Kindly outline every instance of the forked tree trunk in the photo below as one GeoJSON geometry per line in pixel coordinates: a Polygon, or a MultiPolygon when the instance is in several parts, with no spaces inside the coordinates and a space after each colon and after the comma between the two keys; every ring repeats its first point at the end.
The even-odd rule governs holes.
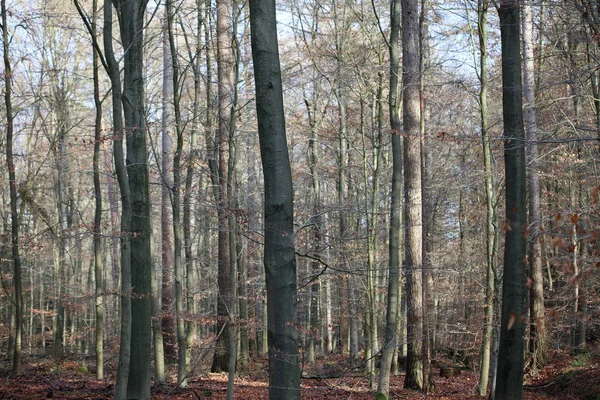
{"type": "Polygon", "coordinates": [[[270,400],[283,399],[292,400],[300,398],[300,372],[298,362],[298,334],[296,326],[297,295],[293,216],[293,186],[286,139],[281,76],[277,37],[275,0],[250,0],[251,39],[255,76],[257,117],[265,188],[265,201],[264,214],[265,238],[264,261],[266,278],[268,305],[269,353],[269,396],[270,400]]]}
{"type": "Polygon", "coordinates": [[[123,127],[123,118],[121,84],[119,66],[115,58],[112,43],[112,26],[113,22],[112,13],[112,3],[108,0],[104,1],[104,20],[103,41],[108,72],[111,83],[113,127],[113,153],[115,165],[115,170],[120,191],[121,201],[121,224],[120,228],[121,234],[120,240],[121,260],[120,320],[121,318],[119,357],[115,387],[114,400],[127,400],[127,385],[130,366],[131,344],[131,320],[132,316],[130,291],[131,287],[131,245],[130,240],[131,206],[131,199],[128,176],[124,157],[123,140],[124,136],[123,127]]]}
{"type": "Polygon", "coordinates": [[[526,213],[526,173],[524,144],[525,134],[523,120],[521,66],[520,41],[520,3],[514,0],[502,0],[498,9],[501,31],[502,57],[502,74],[505,172],[506,180],[506,221],[504,226],[505,234],[504,269],[502,292],[502,305],[496,393],[496,400],[517,400],[523,398],[524,338],[525,301],[526,213]]]}
{"type": "Polygon", "coordinates": [[[127,138],[127,173],[131,198],[130,242],[131,260],[131,285],[133,289],[131,303],[131,354],[136,356],[130,358],[130,366],[127,384],[127,399],[150,399],[151,331],[152,262],[151,249],[151,222],[150,208],[148,162],[146,141],[147,131],[144,96],[143,47],[144,39],[143,35],[144,19],[147,0],[117,0],[116,4],[123,47],[127,49],[124,55],[124,77],[122,99],[125,120],[127,124],[123,133],[127,138]]]}

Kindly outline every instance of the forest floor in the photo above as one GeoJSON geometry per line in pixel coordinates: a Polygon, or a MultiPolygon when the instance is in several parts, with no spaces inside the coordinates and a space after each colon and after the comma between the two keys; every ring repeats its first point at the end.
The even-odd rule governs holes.
{"type": "MultiPolygon", "coordinates": [[[[21,376],[11,376],[6,362],[0,364],[0,399],[82,399],[98,400],[111,399],[114,388],[114,371],[108,361],[108,379],[96,380],[93,373],[93,359],[66,360],[57,362],[45,357],[27,357],[23,360],[24,372],[21,376]]],[[[574,399],[600,400],[600,348],[594,347],[586,352],[575,356],[562,352],[552,352],[547,366],[534,377],[526,376],[525,399],[534,400],[574,399]]],[[[374,399],[374,391],[369,388],[369,379],[357,370],[348,368],[345,361],[337,356],[333,356],[325,360],[321,360],[312,368],[304,372],[301,393],[303,399],[336,400],[353,400],[374,399]]],[[[474,371],[461,370],[459,375],[451,378],[439,377],[440,368],[436,366],[433,370],[435,375],[435,393],[424,395],[415,391],[403,389],[403,374],[393,377],[390,386],[392,399],[485,399],[474,394],[478,378],[474,371]]],[[[225,399],[227,383],[227,374],[204,374],[194,377],[187,388],[179,388],[173,382],[153,386],[153,399],[225,399]]],[[[240,373],[235,382],[235,399],[246,400],[257,400],[268,399],[268,379],[266,359],[252,361],[248,373],[240,373]]],[[[176,366],[170,366],[169,372],[174,376],[176,366]]],[[[437,365],[447,365],[442,359],[437,365]]]]}

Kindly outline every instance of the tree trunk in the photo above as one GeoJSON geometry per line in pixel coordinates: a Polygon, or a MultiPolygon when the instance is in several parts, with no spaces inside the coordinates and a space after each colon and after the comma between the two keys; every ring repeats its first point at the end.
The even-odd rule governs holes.
{"type": "Polygon", "coordinates": [[[419,390],[425,389],[422,346],[424,332],[422,284],[422,203],[420,133],[420,76],[419,15],[418,0],[402,0],[402,23],[403,97],[403,125],[405,137],[404,150],[404,171],[406,202],[407,211],[406,288],[408,310],[407,333],[408,349],[404,387],[419,390]]]}
{"type": "Polygon", "coordinates": [[[131,196],[124,155],[123,142],[124,135],[121,84],[119,66],[115,58],[112,43],[112,6],[109,0],[104,1],[104,20],[103,41],[111,86],[113,127],[113,148],[115,167],[121,198],[121,224],[120,228],[121,234],[120,240],[121,260],[121,285],[120,298],[121,308],[120,315],[121,319],[119,357],[115,387],[114,400],[127,400],[127,386],[130,366],[131,344],[131,321],[132,317],[131,300],[131,239],[130,235],[131,215],[131,196]]]}
{"type": "Polygon", "coordinates": [[[234,66],[235,62],[232,45],[232,5],[231,0],[217,0],[217,60],[218,86],[218,127],[216,143],[217,148],[218,178],[218,207],[217,212],[219,224],[218,239],[218,288],[217,311],[217,332],[224,332],[218,337],[211,372],[229,371],[229,366],[229,304],[231,293],[230,269],[231,265],[229,236],[230,230],[228,214],[229,204],[227,196],[229,181],[228,171],[229,167],[229,140],[231,133],[231,117],[234,87],[234,66]]]}
{"type": "Polygon", "coordinates": [[[391,4],[391,29],[389,46],[390,56],[390,76],[389,107],[392,147],[392,185],[390,209],[389,246],[389,274],[385,338],[380,368],[380,374],[377,392],[389,399],[389,392],[390,374],[392,366],[392,358],[395,354],[398,319],[400,290],[399,285],[399,278],[401,259],[400,244],[401,230],[401,219],[402,211],[401,207],[402,191],[402,146],[400,133],[402,129],[399,115],[398,102],[399,54],[399,48],[401,13],[401,0],[394,0],[391,4]]]}
{"type": "Polygon", "coordinates": [[[173,118],[173,99],[174,95],[173,82],[173,69],[169,36],[169,24],[168,5],[165,5],[165,17],[162,22],[162,34],[163,66],[162,89],[161,150],[160,154],[161,210],[161,265],[156,267],[159,271],[154,275],[157,281],[155,294],[153,300],[153,318],[152,322],[156,379],[160,382],[165,381],[165,362],[172,363],[176,358],[176,340],[174,314],[174,293],[175,279],[174,275],[173,210],[173,176],[171,172],[173,168],[173,131],[176,127],[176,123],[173,118]]]}
{"type": "Polygon", "coordinates": [[[13,143],[14,119],[12,105],[12,73],[9,52],[9,38],[7,16],[6,0],[1,0],[2,22],[3,50],[5,91],[4,96],[5,100],[6,122],[6,159],[9,176],[10,203],[11,217],[11,247],[12,251],[14,292],[14,314],[15,318],[13,327],[14,331],[14,344],[12,356],[12,364],[13,372],[17,375],[21,375],[21,352],[22,348],[23,316],[22,270],[19,248],[19,216],[17,210],[18,199],[17,196],[17,186],[16,173],[13,156],[13,143]]]}
{"type": "MultiPolygon", "coordinates": [[[[195,299],[198,285],[198,278],[193,259],[192,218],[192,194],[193,182],[197,152],[196,146],[198,134],[201,130],[200,116],[201,90],[203,85],[200,67],[203,31],[203,0],[197,0],[197,28],[195,62],[191,63],[194,75],[194,97],[192,127],[190,131],[189,146],[183,203],[183,226],[187,295],[186,311],[188,315],[194,315],[198,312],[195,299]]],[[[191,365],[192,347],[197,337],[197,326],[192,318],[187,322],[185,344],[186,351],[185,358],[185,376],[188,377],[191,372],[191,365]]]]}
{"type": "MultiPolygon", "coordinates": [[[[180,77],[175,36],[173,31],[174,15],[172,0],[166,0],[166,6],[168,39],[171,69],[171,82],[173,101],[173,108],[175,119],[176,147],[173,159],[173,178],[171,190],[171,200],[173,221],[172,225],[173,233],[173,263],[176,319],[175,324],[175,329],[177,348],[178,370],[177,381],[180,386],[187,387],[187,368],[186,335],[184,319],[184,276],[182,267],[181,208],[181,159],[183,151],[183,124],[181,116],[180,97],[180,77]]],[[[168,172],[163,169],[164,174],[168,172]]]]}
{"type": "Polygon", "coordinates": [[[297,293],[295,252],[293,238],[294,233],[293,218],[293,187],[286,138],[281,77],[277,37],[275,0],[250,0],[251,41],[255,75],[257,116],[265,190],[265,203],[264,214],[265,238],[264,261],[266,276],[268,307],[269,349],[269,396],[270,400],[283,399],[291,400],[300,398],[300,372],[298,362],[298,334],[296,326],[297,293]]]}
{"type": "Polygon", "coordinates": [[[310,297],[308,327],[307,326],[309,338],[307,346],[307,363],[311,364],[315,362],[315,351],[320,323],[319,316],[319,304],[321,288],[321,281],[319,274],[321,268],[321,264],[318,260],[322,257],[321,253],[323,249],[321,229],[323,221],[321,214],[321,189],[319,177],[319,158],[317,146],[318,146],[318,127],[315,122],[310,109],[308,111],[311,135],[309,139],[308,150],[308,164],[310,171],[311,178],[312,212],[311,242],[312,246],[312,255],[314,259],[311,263],[310,273],[318,277],[310,284],[310,297]]]}
{"type": "Polygon", "coordinates": [[[131,285],[132,289],[131,310],[131,353],[136,357],[131,357],[127,386],[127,399],[150,399],[151,331],[152,264],[151,247],[151,236],[148,162],[146,142],[147,129],[144,100],[143,42],[144,15],[148,0],[118,0],[116,3],[122,43],[127,50],[124,55],[124,77],[122,99],[124,118],[127,124],[123,132],[127,138],[127,171],[131,200],[130,242],[131,260],[131,285]]]}
{"type": "MultiPolygon", "coordinates": [[[[94,253],[95,302],[95,341],[96,363],[96,379],[104,379],[104,365],[103,361],[104,357],[103,343],[104,339],[104,269],[102,253],[102,236],[101,232],[102,214],[102,191],[100,179],[100,148],[102,137],[102,103],[100,98],[99,77],[99,55],[95,47],[93,47],[93,79],[95,112],[93,167],[93,173],[95,201],[93,249],[94,253]]],[[[92,33],[95,37],[98,15],[97,4],[97,0],[93,0],[92,33]]]]}
{"type": "Polygon", "coordinates": [[[525,135],[523,121],[520,43],[520,4],[513,0],[502,0],[498,11],[500,20],[502,51],[502,72],[505,169],[506,183],[506,209],[504,266],[500,339],[497,376],[496,399],[501,400],[509,399],[516,400],[523,398],[524,339],[525,298],[526,216],[526,174],[524,144],[525,135]]]}
{"type": "Polygon", "coordinates": [[[486,234],[485,238],[486,248],[486,264],[485,311],[484,330],[481,348],[478,391],[480,396],[484,396],[487,392],[490,372],[490,359],[492,347],[492,338],[494,326],[494,303],[497,274],[496,267],[496,250],[497,232],[496,211],[494,201],[494,173],[492,161],[488,127],[488,117],[487,98],[488,84],[487,61],[487,44],[488,32],[487,28],[488,0],[478,0],[478,24],[480,61],[479,77],[480,83],[479,102],[480,110],[482,143],[483,151],[485,196],[486,206],[486,234]]]}
{"type": "Polygon", "coordinates": [[[542,221],[540,188],[538,166],[537,126],[536,122],[535,99],[535,77],[533,31],[533,13],[531,0],[524,0],[522,5],[523,59],[523,86],[525,103],[524,114],[526,126],[527,150],[525,155],[528,168],[527,182],[528,196],[529,221],[528,225],[529,233],[529,248],[528,254],[529,276],[531,284],[530,289],[530,347],[531,367],[535,372],[546,364],[546,332],[543,284],[542,237],[542,221]]]}
{"type": "Polygon", "coordinates": [[[426,101],[426,89],[425,84],[429,61],[429,36],[427,0],[422,0],[419,20],[420,72],[419,78],[420,104],[420,122],[421,166],[422,170],[421,177],[422,203],[422,274],[423,330],[423,372],[424,376],[423,387],[424,392],[433,391],[435,383],[431,371],[431,356],[434,351],[435,313],[429,311],[433,306],[433,274],[430,256],[433,251],[434,207],[431,190],[432,174],[431,170],[432,158],[431,152],[428,148],[429,143],[425,141],[426,126],[429,116],[429,108],[426,101]]]}

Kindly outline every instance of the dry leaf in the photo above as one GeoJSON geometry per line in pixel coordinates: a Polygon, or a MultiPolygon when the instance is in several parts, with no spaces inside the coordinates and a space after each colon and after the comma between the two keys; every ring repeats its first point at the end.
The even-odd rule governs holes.
{"type": "Polygon", "coordinates": [[[507,331],[510,331],[514,325],[515,322],[517,317],[517,314],[513,313],[511,313],[509,317],[508,323],[507,326],[507,331]]]}

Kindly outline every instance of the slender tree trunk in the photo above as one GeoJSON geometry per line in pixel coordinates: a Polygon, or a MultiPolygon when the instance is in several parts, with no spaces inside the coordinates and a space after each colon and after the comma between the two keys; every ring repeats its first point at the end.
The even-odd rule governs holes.
{"type": "Polygon", "coordinates": [[[184,278],[181,253],[182,243],[181,233],[182,229],[181,222],[181,159],[183,151],[183,122],[181,117],[180,94],[180,77],[175,36],[174,37],[173,25],[175,16],[172,1],[167,0],[166,5],[168,39],[171,69],[171,83],[173,98],[173,108],[175,119],[176,147],[173,159],[173,181],[171,198],[173,222],[173,264],[174,276],[176,323],[175,330],[176,335],[178,366],[178,385],[187,387],[187,374],[186,370],[188,364],[186,348],[186,335],[184,319],[184,278]]]}
{"type": "Polygon", "coordinates": [[[431,373],[431,358],[434,351],[435,314],[429,310],[433,308],[433,276],[430,256],[433,251],[434,207],[431,190],[432,174],[431,170],[432,154],[425,139],[426,127],[429,117],[429,110],[426,99],[426,73],[429,67],[429,28],[427,0],[422,0],[419,20],[420,70],[419,80],[420,104],[420,122],[421,164],[422,171],[421,175],[422,205],[422,274],[423,330],[424,335],[423,346],[423,354],[424,392],[434,391],[435,382],[431,373]]]}
{"type": "Polygon", "coordinates": [[[229,310],[229,302],[231,294],[230,267],[231,267],[229,238],[230,232],[228,213],[229,204],[227,196],[229,183],[228,168],[228,158],[231,156],[228,151],[231,126],[231,110],[233,102],[234,82],[234,57],[232,45],[232,0],[217,0],[217,61],[218,83],[218,102],[219,118],[216,144],[217,148],[218,178],[218,207],[217,211],[219,224],[218,241],[218,288],[217,311],[217,332],[224,332],[218,337],[211,372],[229,371],[229,310]]]}
{"type": "Polygon", "coordinates": [[[115,170],[120,191],[121,201],[121,221],[120,232],[121,267],[120,316],[121,320],[119,358],[115,387],[114,400],[127,400],[127,386],[130,366],[131,344],[131,320],[132,316],[131,301],[131,245],[130,240],[131,210],[131,196],[124,155],[123,142],[124,135],[122,101],[121,82],[118,64],[115,58],[112,43],[112,6],[109,0],[104,1],[104,20],[103,41],[109,76],[111,83],[113,127],[113,153],[115,165],[115,170]]]}
{"type": "Polygon", "coordinates": [[[488,84],[487,61],[487,41],[488,35],[487,26],[488,0],[478,0],[478,23],[480,62],[479,76],[480,84],[479,100],[480,110],[480,126],[482,138],[484,169],[485,179],[484,177],[486,209],[486,258],[485,317],[480,360],[478,392],[480,396],[484,396],[487,391],[490,371],[490,358],[491,354],[494,318],[494,304],[496,281],[496,249],[497,227],[494,198],[493,178],[494,174],[492,161],[488,127],[488,115],[487,98],[488,84]]]}
{"type": "Polygon", "coordinates": [[[377,393],[389,398],[389,392],[390,374],[392,366],[392,358],[395,353],[396,344],[400,293],[399,280],[401,258],[400,245],[402,208],[401,210],[402,188],[402,146],[400,133],[402,129],[399,113],[398,104],[399,58],[400,23],[401,19],[401,0],[394,0],[391,4],[391,27],[389,47],[390,57],[390,88],[388,101],[391,131],[392,149],[392,186],[390,208],[389,248],[389,274],[385,338],[377,393]]]}
{"type": "Polygon", "coordinates": [[[497,400],[517,400],[523,398],[524,338],[525,299],[526,213],[526,175],[524,142],[525,136],[523,118],[520,43],[520,17],[519,2],[512,0],[502,0],[498,11],[500,20],[502,49],[502,72],[505,168],[506,184],[506,210],[504,264],[500,341],[496,395],[497,400]]]}
{"type": "Polygon", "coordinates": [[[14,314],[15,318],[13,327],[14,331],[14,345],[12,357],[12,366],[13,372],[17,375],[21,375],[21,358],[23,327],[23,304],[22,281],[22,269],[19,248],[19,216],[17,210],[18,199],[17,196],[17,186],[16,173],[13,155],[13,147],[14,119],[12,105],[12,72],[9,54],[9,39],[7,15],[6,0],[1,0],[2,22],[3,50],[5,91],[4,96],[5,101],[6,123],[6,159],[9,176],[10,205],[11,215],[11,247],[12,251],[14,292],[14,314]]]}
{"type": "MultiPolygon", "coordinates": [[[[196,315],[197,311],[196,301],[195,300],[198,283],[198,278],[192,254],[193,247],[192,232],[192,195],[193,181],[197,156],[197,151],[196,146],[198,134],[201,130],[200,116],[201,90],[203,85],[200,67],[203,31],[203,14],[204,0],[197,0],[197,28],[195,61],[192,65],[194,76],[194,99],[192,123],[192,128],[190,132],[189,144],[190,148],[188,156],[185,184],[185,190],[183,200],[183,226],[187,295],[187,302],[186,309],[188,316],[196,315]]],[[[192,347],[197,337],[197,325],[191,317],[187,322],[185,343],[186,351],[185,362],[186,360],[185,373],[187,378],[192,371],[190,362],[192,354],[192,347]]]]}
{"type": "MultiPolygon", "coordinates": [[[[310,274],[318,275],[321,268],[321,264],[317,259],[321,259],[323,247],[321,229],[322,229],[321,204],[321,189],[319,176],[318,134],[318,129],[313,116],[309,107],[308,111],[311,134],[309,139],[308,158],[308,164],[311,176],[312,201],[313,223],[311,229],[312,255],[315,259],[311,263],[311,267],[310,274]]],[[[308,328],[308,332],[309,338],[307,346],[307,361],[310,365],[315,362],[315,349],[319,332],[319,303],[321,288],[321,281],[319,276],[310,284],[310,298],[308,328]]]]}
{"type": "MultiPolygon", "coordinates": [[[[100,98],[99,77],[99,55],[95,47],[93,49],[93,75],[94,99],[96,112],[95,117],[94,142],[93,165],[93,171],[95,202],[93,250],[94,254],[95,300],[95,341],[96,363],[96,379],[104,379],[104,352],[103,348],[104,334],[104,293],[105,289],[104,284],[104,269],[102,253],[102,237],[101,233],[102,213],[102,191],[100,179],[100,155],[102,136],[102,103],[100,98]]],[[[93,0],[92,33],[96,34],[98,12],[97,7],[97,0],[93,0]]]]}
{"type": "Polygon", "coordinates": [[[160,228],[161,236],[161,265],[155,268],[159,270],[154,275],[157,282],[152,306],[153,310],[153,318],[152,322],[155,368],[156,379],[160,382],[165,381],[165,361],[172,363],[176,358],[176,349],[174,311],[174,288],[175,284],[174,271],[173,215],[172,198],[173,176],[171,172],[173,168],[173,130],[177,128],[173,116],[173,71],[169,35],[169,27],[168,5],[166,5],[162,26],[163,73],[162,82],[162,92],[161,151],[160,155],[161,165],[160,169],[161,193],[161,224],[160,228]]]}
{"type": "Polygon", "coordinates": [[[404,173],[407,213],[406,286],[408,313],[408,330],[407,334],[408,348],[406,371],[406,376],[404,384],[406,388],[421,390],[425,388],[423,365],[423,354],[422,349],[424,334],[422,283],[422,205],[420,133],[420,76],[419,15],[418,0],[402,0],[402,22],[403,98],[403,125],[405,137],[404,150],[404,173]]]}
{"type": "Polygon", "coordinates": [[[524,114],[526,126],[527,150],[525,155],[528,168],[527,180],[529,219],[529,248],[528,254],[529,276],[531,284],[530,305],[530,348],[531,366],[534,371],[544,366],[546,362],[546,332],[543,284],[542,221],[540,188],[538,166],[537,127],[536,121],[534,49],[533,36],[533,12],[531,0],[524,0],[522,5],[523,59],[523,86],[525,103],[524,114]]]}
{"type": "Polygon", "coordinates": [[[277,37],[275,0],[250,0],[251,41],[255,74],[256,100],[259,134],[265,189],[265,206],[264,210],[265,242],[264,259],[268,300],[269,340],[269,396],[270,400],[283,399],[292,400],[300,398],[300,372],[298,362],[298,334],[296,326],[297,293],[295,252],[293,238],[294,233],[293,220],[293,186],[286,139],[281,76],[277,37]]]}

